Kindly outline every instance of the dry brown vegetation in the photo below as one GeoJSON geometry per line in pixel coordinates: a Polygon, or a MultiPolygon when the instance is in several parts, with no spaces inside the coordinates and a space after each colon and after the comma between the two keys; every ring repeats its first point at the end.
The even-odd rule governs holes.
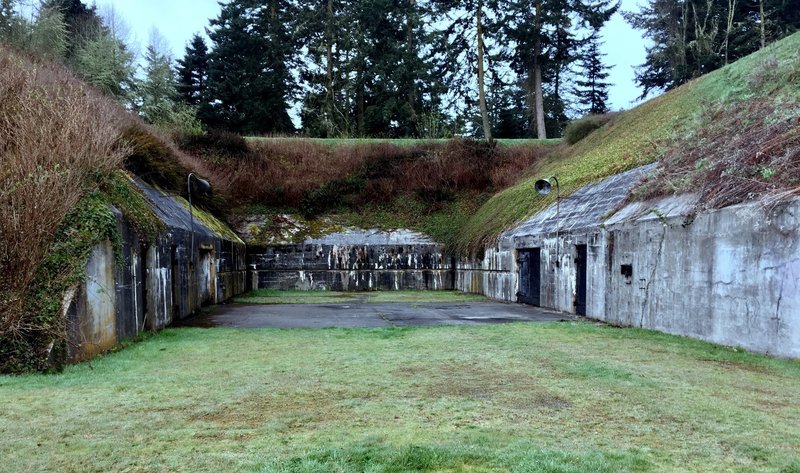
{"type": "Polygon", "coordinates": [[[647,179],[633,197],[640,199],[687,192],[699,193],[698,211],[704,208],[718,208],[770,195],[767,201],[779,201],[783,197],[795,195],[800,191],[800,103],[797,99],[777,100],[771,99],[751,100],[745,107],[740,104],[709,107],[701,117],[701,125],[682,142],[671,147],[661,160],[657,174],[647,179]]]}
{"type": "Polygon", "coordinates": [[[24,317],[24,300],[60,225],[67,214],[96,183],[95,176],[116,168],[124,160],[125,148],[118,145],[116,130],[122,118],[116,107],[71,77],[61,68],[23,58],[0,47],[0,242],[0,335],[27,329],[31,319],[24,317]]]}
{"type": "MultiPolygon", "coordinates": [[[[165,139],[113,101],[79,81],[63,67],[15,52],[0,45],[0,372],[44,368],[51,353],[64,337],[66,323],[61,306],[64,291],[81,280],[81,268],[94,241],[113,237],[109,232],[116,224],[107,204],[119,200],[119,187],[131,187],[124,192],[137,192],[120,173],[123,167],[136,171],[146,180],[173,191],[180,190],[188,168],[202,169],[201,163],[181,153],[165,139]]],[[[121,205],[123,211],[133,209],[128,205],[121,205]]]]}
{"type": "Polygon", "coordinates": [[[208,136],[183,139],[182,149],[204,157],[205,165],[218,188],[233,205],[263,205],[296,209],[311,215],[336,208],[388,202],[400,195],[412,194],[432,202],[448,199],[461,192],[492,192],[514,184],[551,149],[551,145],[530,145],[511,148],[489,143],[466,140],[452,140],[445,143],[430,142],[413,145],[398,145],[387,143],[340,143],[335,145],[305,140],[263,140],[247,142],[240,138],[217,133],[208,136]]]}

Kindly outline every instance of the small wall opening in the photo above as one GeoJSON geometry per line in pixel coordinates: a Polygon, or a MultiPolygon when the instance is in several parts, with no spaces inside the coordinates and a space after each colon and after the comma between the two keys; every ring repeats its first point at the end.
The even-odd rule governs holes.
{"type": "Polygon", "coordinates": [[[620,266],[621,270],[621,274],[624,278],[626,284],[632,284],[633,269],[631,264],[623,264],[620,266]]]}

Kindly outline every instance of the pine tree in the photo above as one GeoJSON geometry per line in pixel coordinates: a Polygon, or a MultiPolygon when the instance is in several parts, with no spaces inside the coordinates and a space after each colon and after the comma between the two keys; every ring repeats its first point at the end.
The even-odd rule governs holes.
{"type": "Polygon", "coordinates": [[[177,86],[171,65],[171,60],[164,46],[164,41],[158,34],[153,32],[145,53],[145,77],[139,87],[140,97],[140,113],[149,123],[158,124],[170,121],[177,97],[177,86]]]}
{"type": "Polygon", "coordinates": [[[43,7],[38,12],[36,19],[30,28],[30,32],[26,46],[26,49],[50,61],[61,61],[64,59],[68,45],[68,34],[67,25],[64,19],[64,15],[55,8],[43,7]]]}
{"type": "Polygon", "coordinates": [[[800,29],[800,11],[797,0],[720,0],[712,1],[690,0],[650,0],[640,12],[623,14],[627,21],[635,28],[643,30],[644,36],[653,43],[648,47],[645,63],[636,68],[636,81],[643,88],[642,99],[652,91],[671,89],[753,52],[800,29]]]}
{"type": "Polygon", "coordinates": [[[506,51],[514,70],[521,76],[526,78],[525,85],[528,92],[528,105],[531,110],[532,127],[538,138],[546,138],[548,129],[558,131],[563,125],[566,107],[564,79],[569,70],[569,65],[576,60],[576,50],[580,43],[576,37],[577,32],[582,26],[598,30],[619,9],[619,3],[612,0],[536,0],[532,2],[523,0],[500,0],[500,9],[506,15],[502,18],[504,43],[510,45],[506,51]]]}
{"type": "Polygon", "coordinates": [[[252,0],[232,0],[223,6],[219,17],[211,21],[211,30],[209,34],[213,47],[209,55],[208,84],[208,99],[213,105],[208,121],[210,125],[241,133],[256,133],[293,132],[294,128],[288,113],[288,101],[292,92],[293,81],[290,72],[294,51],[293,40],[289,33],[294,13],[292,3],[282,0],[271,0],[267,2],[252,0]]]}
{"type": "Polygon", "coordinates": [[[96,38],[102,31],[102,20],[98,15],[96,5],[88,6],[81,0],[45,0],[42,4],[43,8],[56,10],[62,14],[66,26],[67,46],[65,53],[68,63],[72,60],[79,49],[88,41],[96,38]]]}
{"type": "Polygon", "coordinates": [[[477,105],[481,119],[477,124],[482,136],[488,140],[492,140],[492,128],[486,87],[487,77],[493,75],[494,71],[487,67],[492,58],[491,49],[491,32],[496,28],[491,19],[496,16],[496,2],[481,0],[463,0],[456,2],[445,0],[433,0],[433,14],[441,28],[437,33],[440,43],[438,57],[439,71],[446,81],[451,91],[468,105],[477,105]]]}
{"type": "Polygon", "coordinates": [[[77,74],[89,84],[127,104],[133,99],[132,95],[134,91],[134,72],[133,55],[124,44],[110,33],[104,32],[97,37],[86,42],[76,53],[74,64],[74,68],[77,74]]]}
{"type": "Polygon", "coordinates": [[[199,34],[195,34],[190,43],[186,48],[184,58],[177,61],[178,65],[177,69],[178,81],[177,90],[182,100],[187,104],[193,106],[200,106],[204,101],[204,97],[206,94],[208,70],[208,49],[204,40],[199,34]]]}
{"type": "Polygon", "coordinates": [[[306,91],[302,101],[301,118],[304,132],[313,136],[328,137],[345,137],[353,135],[352,98],[345,90],[350,72],[348,59],[354,55],[353,46],[354,25],[352,21],[354,2],[350,0],[310,0],[303,3],[299,11],[298,32],[302,48],[305,52],[301,65],[301,80],[306,91]]]}
{"type": "Polygon", "coordinates": [[[609,111],[607,104],[608,98],[608,89],[611,84],[605,81],[609,75],[607,66],[603,64],[602,58],[606,55],[601,53],[599,48],[601,44],[596,30],[587,40],[579,62],[582,79],[576,81],[575,93],[582,112],[589,114],[603,114],[609,111]]]}
{"type": "Polygon", "coordinates": [[[0,0],[0,42],[22,49],[26,48],[28,40],[28,31],[30,26],[27,21],[18,15],[16,11],[17,0],[0,0]]]}

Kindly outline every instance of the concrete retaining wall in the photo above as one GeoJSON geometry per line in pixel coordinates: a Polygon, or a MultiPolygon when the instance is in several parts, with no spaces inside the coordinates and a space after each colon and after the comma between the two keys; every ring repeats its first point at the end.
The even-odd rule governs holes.
{"type": "Polygon", "coordinates": [[[310,239],[302,244],[292,245],[277,245],[264,247],[250,246],[248,253],[248,263],[252,287],[263,289],[331,290],[401,290],[405,289],[428,290],[453,289],[455,272],[451,258],[444,254],[440,246],[428,238],[414,232],[404,231],[387,232],[358,230],[329,235],[322,239],[310,239]]]}
{"type": "Polygon", "coordinates": [[[87,264],[85,282],[65,294],[65,309],[68,322],[69,356],[72,362],[87,359],[112,348],[125,338],[132,337],[145,330],[157,330],[194,313],[203,305],[219,303],[246,290],[245,246],[241,241],[218,234],[199,221],[191,223],[188,211],[182,203],[175,198],[139,182],[138,184],[150,201],[156,213],[166,225],[166,231],[151,242],[142,241],[125,219],[116,211],[121,247],[118,255],[110,241],[95,246],[87,264]]]}
{"type": "Polygon", "coordinates": [[[520,288],[518,260],[521,250],[540,248],[540,306],[576,314],[578,245],[586,245],[586,316],[617,324],[649,328],[785,357],[800,357],[800,199],[771,210],[756,202],[702,213],[687,221],[697,199],[687,195],[628,205],[607,219],[642,172],[636,170],[585,188],[561,202],[561,217],[556,221],[554,208],[549,208],[502,236],[497,247],[489,250],[480,263],[459,262],[456,289],[483,294],[500,301],[516,302],[520,288]]]}

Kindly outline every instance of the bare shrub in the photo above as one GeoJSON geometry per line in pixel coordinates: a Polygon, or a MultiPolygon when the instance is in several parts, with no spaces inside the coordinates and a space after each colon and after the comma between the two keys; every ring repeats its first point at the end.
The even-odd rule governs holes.
{"type": "Polygon", "coordinates": [[[25,314],[26,297],[59,227],[67,214],[95,183],[95,176],[116,168],[124,159],[125,149],[119,145],[117,128],[122,118],[121,110],[73,78],[61,67],[36,62],[15,54],[0,46],[0,337],[12,337],[17,333],[30,328],[33,317],[25,314]]]}
{"type": "Polygon", "coordinates": [[[603,114],[591,114],[570,122],[564,131],[564,139],[566,143],[571,145],[580,141],[594,131],[600,128],[612,120],[619,112],[610,112],[603,114]]]}
{"type": "MultiPolygon", "coordinates": [[[[248,142],[248,152],[240,150],[226,157],[224,150],[184,143],[185,149],[199,151],[215,182],[222,182],[229,201],[237,205],[259,204],[283,208],[292,208],[313,214],[343,207],[354,207],[365,204],[390,202],[402,195],[415,195],[434,205],[465,192],[491,192],[514,184],[543,157],[549,148],[537,145],[505,147],[480,141],[464,140],[451,140],[444,143],[427,142],[403,146],[382,142],[340,142],[334,145],[317,141],[298,139],[270,139],[248,142]]],[[[202,143],[230,141],[230,137],[224,139],[209,137],[202,143]]]]}
{"type": "Polygon", "coordinates": [[[751,100],[746,108],[739,104],[710,106],[701,118],[703,123],[688,137],[670,148],[661,160],[658,172],[643,182],[627,200],[642,199],[686,192],[697,192],[700,198],[696,211],[705,208],[718,208],[766,196],[769,203],[797,194],[800,181],[800,104],[797,100],[772,97],[767,99],[751,100]]]}

